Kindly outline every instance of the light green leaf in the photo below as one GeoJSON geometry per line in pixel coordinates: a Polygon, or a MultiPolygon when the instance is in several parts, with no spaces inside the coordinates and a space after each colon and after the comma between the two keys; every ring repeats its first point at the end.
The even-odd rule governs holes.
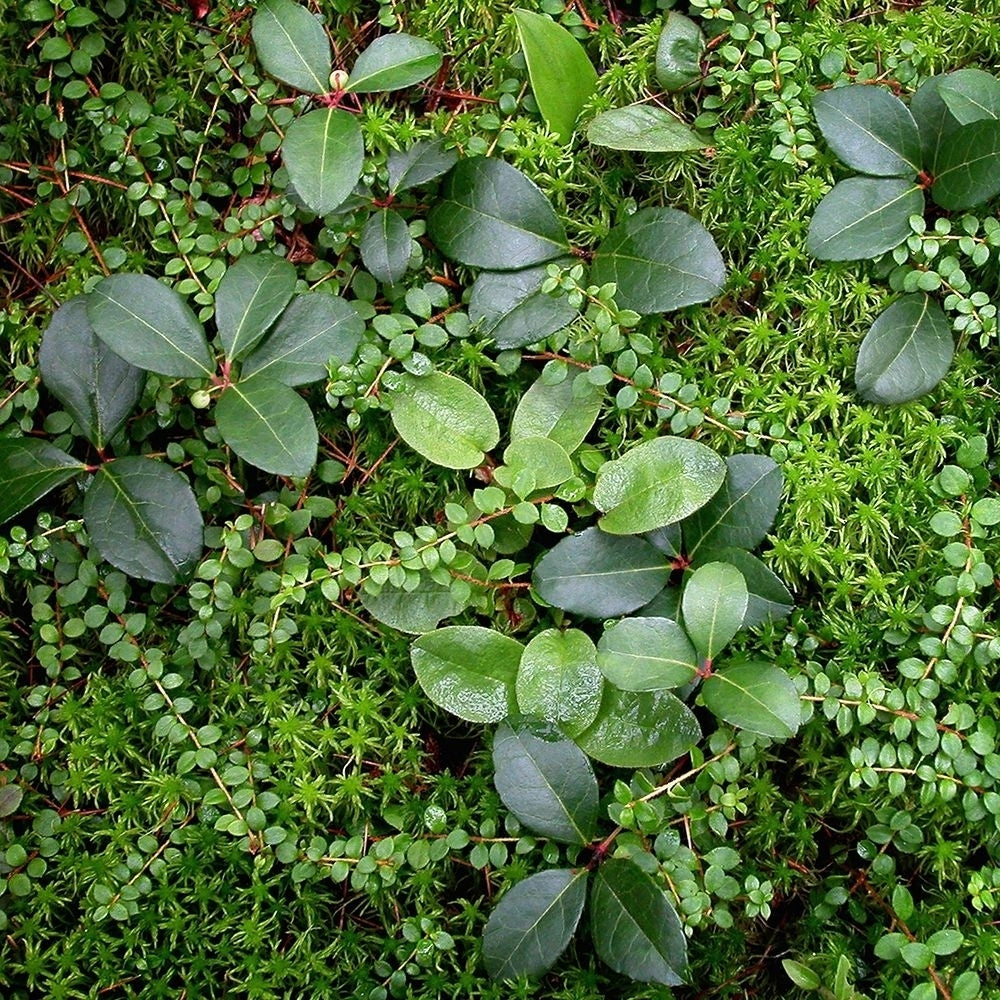
{"type": "Polygon", "coordinates": [[[436,582],[426,571],[420,573],[420,580],[415,588],[409,590],[385,584],[377,595],[361,590],[360,603],[375,619],[397,630],[409,633],[424,633],[434,630],[442,619],[459,614],[465,606],[455,599],[448,585],[436,582]]]}
{"type": "Polygon", "coordinates": [[[263,252],[244,257],[226,271],[219,283],[215,297],[215,314],[216,326],[227,357],[231,361],[241,359],[261,340],[292,298],[297,278],[294,266],[287,261],[269,253],[263,252]]]}
{"type": "Polygon", "coordinates": [[[330,43],[320,21],[303,6],[290,0],[264,0],[254,15],[251,32],[257,55],[263,69],[271,75],[297,89],[308,93],[323,94],[330,90],[329,80],[332,68],[330,43]]]}
{"type": "Polygon", "coordinates": [[[364,156],[363,136],[358,122],[349,112],[336,108],[320,108],[295,119],[287,129],[282,146],[282,158],[295,191],[307,208],[320,215],[333,211],[348,198],[360,178],[364,156]]]}
{"type": "Polygon", "coordinates": [[[512,441],[544,435],[559,444],[570,455],[582,444],[598,417],[604,396],[603,390],[589,381],[584,372],[575,378],[571,376],[556,384],[547,383],[542,377],[536,380],[518,402],[512,419],[510,433],[512,441]]]}
{"type": "Polygon", "coordinates": [[[959,974],[953,981],[951,985],[951,994],[952,1000],[974,1000],[981,995],[981,981],[979,975],[974,971],[968,970],[959,974]]]}
{"type": "Polygon", "coordinates": [[[701,60],[705,45],[703,36],[696,22],[675,11],[669,11],[658,41],[655,60],[655,75],[658,83],[666,91],[678,90],[701,78],[701,60]]]}
{"type": "Polygon", "coordinates": [[[942,208],[953,210],[971,208],[985,203],[1000,193],[1000,120],[991,118],[960,127],[949,135],[938,158],[937,169],[931,191],[932,198],[942,208]]]}
{"type": "Polygon", "coordinates": [[[389,190],[393,194],[416,187],[442,176],[450,170],[458,160],[458,153],[452,149],[446,149],[440,140],[423,140],[415,143],[405,151],[390,151],[386,163],[388,174],[389,190]]]}
{"type": "Polygon", "coordinates": [[[734,726],[777,739],[785,739],[795,735],[801,720],[800,700],[796,687],[786,672],[770,663],[754,662],[727,668],[711,675],[702,686],[701,695],[706,707],[722,720],[734,726]]]}
{"type": "Polygon", "coordinates": [[[822,984],[821,979],[812,969],[800,962],[790,959],[782,959],[782,966],[792,983],[801,989],[813,991],[818,990],[822,984]]]}
{"type": "Polygon", "coordinates": [[[614,149],[658,153],[671,153],[702,149],[710,143],[693,131],[666,110],[650,105],[641,103],[600,113],[590,123],[587,130],[587,138],[592,143],[614,149]]]}
{"type": "Polygon", "coordinates": [[[18,438],[0,437],[0,480],[3,484],[3,489],[0,493],[0,523],[4,523],[58,486],[73,478],[87,468],[83,463],[47,442],[34,438],[18,438]]]}
{"type": "Polygon", "coordinates": [[[990,73],[974,68],[966,68],[944,76],[938,88],[939,96],[957,122],[962,125],[985,119],[1000,119],[1000,81],[990,73]]]}
{"type": "Polygon", "coordinates": [[[629,691],[649,691],[681,687],[694,679],[698,670],[698,658],[695,650],[681,626],[675,621],[660,617],[638,617],[624,619],[607,627],[598,644],[597,662],[605,678],[618,688],[629,691]]]}
{"type": "Polygon", "coordinates": [[[504,475],[497,479],[500,468],[494,470],[494,477],[502,486],[510,486],[506,479],[512,480],[519,472],[528,471],[533,477],[534,485],[533,490],[542,490],[561,485],[575,475],[571,459],[561,445],[549,438],[536,436],[517,439],[510,444],[504,453],[504,475]]]}
{"type": "Polygon", "coordinates": [[[927,938],[926,943],[935,956],[944,956],[953,954],[960,948],[965,939],[963,933],[955,929],[945,928],[934,932],[927,938]]]}
{"type": "Polygon", "coordinates": [[[441,65],[443,57],[441,52],[427,40],[403,33],[394,33],[378,37],[360,54],[351,72],[346,90],[355,93],[385,92],[404,88],[420,82],[435,73],[441,65]]]}
{"type": "Polygon", "coordinates": [[[373,277],[386,284],[396,284],[405,274],[409,263],[412,241],[407,223],[399,213],[391,209],[379,209],[371,214],[362,231],[360,243],[360,250],[363,263],[373,277]]]}
{"type": "Polygon", "coordinates": [[[780,621],[790,613],[794,605],[792,597],[783,583],[761,560],[744,549],[730,548],[721,548],[701,551],[699,557],[709,555],[711,559],[731,564],[743,575],[748,591],[748,603],[741,628],[751,628],[768,621],[780,621]]]}
{"type": "Polygon", "coordinates": [[[681,607],[685,629],[701,658],[710,661],[726,646],[741,628],[748,603],[748,590],[742,574],[729,563],[713,562],[699,567],[688,578],[684,588],[681,607]]]}

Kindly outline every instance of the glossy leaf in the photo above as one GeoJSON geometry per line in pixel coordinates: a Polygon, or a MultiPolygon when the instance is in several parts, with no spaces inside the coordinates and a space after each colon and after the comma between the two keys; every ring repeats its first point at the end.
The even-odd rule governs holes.
{"type": "Polygon", "coordinates": [[[951,210],[964,209],[983,204],[1000,193],[1000,120],[991,118],[960,127],[949,136],[938,158],[937,169],[931,191],[934,201],[943,208],[951,210]]]}
{"type": "Polygon", "coordinates": [[[592,143],[614,149],[621,150],[662,153],[684,152],[703,148],[710,143],[665,110],[649,104],[636,104],[600,113],[590,123],[587,130],[587,138],[592,143]]]}
{"type": "Polygon", "coordinates": [[[3,489],[0,493],[0,525],[25,509],[52,490],[85,470],[85,465],[57,447],[37,438],[20,438],[0,437],[0,480],[3,484],[3,489]]]}
{"type": "Polygon", "coordinates": [[[425,80],[440,68],[443,58],[442,53],[430,41],[403,33],[393,33],[378,37],[360,54],[351,72],[346,90],[355,93],[385,92],[404,88],[425,80]]]}
{"type": "Polygon", "coordinates": [[[618,286],[616,300],[619,306],[643,314],[666,312],[709,300],[721,291],[726,278],[724,262],[712,237],[698,221],[685,213],[669,208],[648,208],[640,210],[612,230],[595,253],[590,272],[590,283],[601,285],[612,281],[618,286]]]}
{"type": "Polygon", "coordinates": [[[952,115],[940,94],[940,88],[948,78],[947,73],[928,78],[923,82],[910,100],[910,111],[917,124],[920,136],[922,163],[923,167],[932,174],[936,173],[938,157],[948,136],[958,128],[959,124],[952,115]]]}
{"type": "Polygon", "coordinates": [[[499,722],[515,709],[514,683],[524,647],[518,642],[492,629],[476,626],[449,626],[420,636],[411,646],[411,661],[419,683],[430,700],[462,719],[479,723],[499,722]]]}
{"type": "Polygon", "coordinates": [[[412,241],[407,223],[399,213],[391,209],[378,209],[370,215],[362,231],[360,243],[360,253],[365,267],[377,280],[386,284],[396,284],[405,274],[409,263],[412,241]]]}
{"type": "Polygon", "coordinates": [[[295,119],[287,128],[282,146],[282,158],[295,191],[307,208],[320,215],[333,211],[350,196],[361,175],[364,155],[364,142],[359,124],[349,112],[336,108],[320,108],[295,119]]]}
{"type": "Polygon", "coordinates": [[[700,693],[704,703],[717,717],[734,726],[777,739],[790,738],[797,731],[801,718],[800,699],[796,687],[785,671],[771,664],[756,662],[727,668],[715,673],[704,682],[700,693]]]}
{"type": "Polygon", "coordinates": [[[666,91],[678,90],[701,78],[701,60],[705,45],[703,36],[696,22],[675,11],[669,11],[658,41],[655,60],[655,75],[658,83],[666,91]]]}
{"type": "Polygon", "coordinates": [[[571,376],[556,384],[552,384],[539,377],[519,400],[512,419],[510,432],[512,441],[528,437],[543,436],[550,438],[571,454],[582,444],[597,418],[603,401],[603,392],[582,374],[575,379],[571,376]]]}
{"type": "Polygon", "coordinates": [[[966,68],[944,76],[938,89],[939,96],[957,122],[962,125],[985,119],[1000,119],[1000,80],[986,71],[974,68],[966,68]]]}
{"type": "Polygon", "coordinates": [[[171,584],[180,582],[192,572],[202,553],[203,522],[196,499],[186,479],[163,462],[143,457],[127,457],[103,464],[98,470],[84,497],[84,519],[91,540],[105,560],[128,575],[152,581],[171,584]]]}
{"type": "Polygon", "coordinates": [[[305,7],[290,0],[264,0],[254,15],[251,32],[258,59],[263,69],[271,75],[297,89],[308,93],[323,94],[330,90],[329,80],[332,68],[330,44],[321,22],[305,7]]]}
{"type": "Polygon", "coordinates": [[[295,267],[286,260],[269,253],[257,253],[242,258],[226,271],[219,283],[215,297],[215,319],[218,333],[227,357],[230,361],[242,358],[261,340],[291,300],[297,280],[295,267]]]}
{"type": "Polygon", "coordinates": [[[917,398],[934,388],[947,372],[953,358],[954,344],[950,321],[936,302],[924,293],[904,295],[882,312],[872,325],[860,347],[855,374],[855,380],[859,394],[868,401],[889,405],[901,403],[917,398]]]}
{"type": "Polygon", "coordinates": [[[721,486],[726,474],[726,464],[712,449],[689,439],[666,436],[641,443],[630,449],[620,458],[605,464],[598,472],[593,497],[594,506],[605,514],[599,523],[602,530],[615,534],[639,534],[682,520],[709,501],[721,486]]]}
{"type": "Polygon", "coordinates": [[[44,333],[38,359],[40,372],[45,386],[62,404],[89,441],[99,449],[103,449],[121,426],[139,401],[146,379],[146,372],[121,358],[96,335],[88,318],[86,297],[78,296],[58,307],[44,333]]]}
{"type": "Polygon", "coordinates": [[[684,546],[681,525],[677,522],[646,533],[644,537],[660,551],[671,558],[675,558],[682,553],[684,546]]]}
{"type": "Polygon", "coordinates": [[[543,556],[534,569],[532,582],[539,595],[548,603],[568,611],[595,618],[612,617],[629,613],[652,599],[667,582],[670,574],[670,565],[658,551],[642,539],[609,535],[598,528],[589,528],[582,532],[564,539],[543,556]]]}
{"type": "Polygon", "coordinates": [[[462,263],[498,271],[517,270],[564,256],[569,248],[563,227],[550,203],[540,189],[520,171],[501,160],[483,157],[460,160],[449,175],[440,199],[428,214],[428,230],[432,239],[444,254],[462,263]]]}
{"type": "Polygon", "coordinates": [[[684,626],[700,657],[710,661],[730,642],[742,626],[748,602],[748,590],[742,574],[728,563],[713,562],[698,567],[686,581],[681,603],[684,626]]]}
{"type": "Polygon", "coordinates": [[[307,477],[317,460],[318,434],[309,405],[292,388],[271,379],[260,376],[231,385],[224,391],[214,411],[216,422],[223,439],[238,456],[258,468],[277,476],[307,477]]]}
{"type": "Polygon", "coordinates": [[[809,252],[820,260],[857,260],[874,258],[902,243],[911,233],[909,219],[911,215],[923,215],[924,199],[922,190],[911,181],[893,178],[852,177],[839,182],[819,203],[810,224],[807,240],[809,252]]]}
{"type": "Polygon", "coordinates": [[[203,329],[196,316],[181,296],[166,285],[149,276],[140,274],[118,274],[102,279],[87,298],[88,319],[99,338],[120,357],[137,367],[169,376],[194,377],[212,375],[214,363],[203,329]]]}
{"type": "Polygon", "coordinates": [[[573,133],[577,118],[596,88],[597,73],[580,42],[567,30],[547,16],[518,8],[513,12],[535,100],[544,121],[563,143],[568,143],[573,133]]]}
{"type": "Polygon", "coordinates": [[[517,439],[504,452],[504,468],[494,469],[494,478],[500,485],[509,486],[508,479],[512,481],[518,473],[529,472],[533,482],[531,492],[559,486],[574,476],[573,462],[562,446],[549,438],[537,436],[517,439]]]}
{"type": "Polygon", "coordinates": [[[681,616],[680,607],[681,588],[677,586],[666,586],[646,604],[635,611],[635,615],[641,617],[665,618],[675,622],[679,621],[681,616]]]}
{"type": "Polygon", "coordinates": [[[406,150],[390,152],[386,164],[388,173],[389,189],[392,195],[416,187],[442,176],[452,168],[458,160],[458,153],[452,149],[446,149],[440,140],[423,140],[415,143],[406,150]]]}
{"type": "Polygon", "coordinates": [[[401,375],[386,394],[391,401],[391,418],[397,433],[410,447],[435,464],[454,469],[472,468],[481,464],[485,456],[499,442],[499,426],[486,400],[470,386],[456,377],[435,371],[425,376],[401,375]]]}
{"type": "Polygon", "coordinates": [[[495,979],[512,979],[522,975],[539,976],[551,968],[565,949],[577,927],[586,899],[587,868],[575,870],[554,869],[540,872],[512,886],[504,895],[493,911],[484,929],[483,942],[483,957],[489,975],[495,979]]]}
{"type": "Polygon", "coordinates": [[[590,908],[591,929],[597,955],[615,971],[641,982],[658,982],[669,986],[681,984],[686,965],[686,940],[679,918],[662,890],[632,861],[622,858],[613,858],[604,862],[595,874],[591,891],[590,908]]]}
{"type": "Polygon", "coordinates": [[[522,724],[514,728],[503,721],[496,731],[493,746],[494,782],[504,804],[532,833],[566,843],[587,844],[593,839],[597,825],[599,793],[593,770],[585,755],[572,741],[564,737],[554,727],[522,724]]]}
{"type": "Polygon", "coordinates": [[[464,609],[464,604],[456,600],[452,594],[449,585],[435,582],[426,571],[420,573],[418,585],[410,590],[385,584],[377,595],[361,590],[360,602],[370,615],[380,622],[400,631],[410,633],[425,633],[434,630],[442,619],[457,615],[464,609]]]}
{"type": "Polygon", "coordinates": [[[660,617],[637,617],[624,619],[607,627],[598,644],[597,662],[605,678],[618,688],[629,691],[647,691],[676,688],[688,683],[694,679],[698,670],[698,656],[682,627],[675,621],[660,617]]]}
{"type": "Polygon", "coordinates": [[[19,785],[8,783],[0,786],[0,819],[13,815],[17,810],[23,798],[23,790],[19,785]]]}
{"type": "Polygon", "coordinates": [[[732,548],[712,550],[712,558],[732,565],[743,575],[748,591],[748,600],[742,627],[751,628],[768,621],[780,621],[790,613],[794,605],[793,599],[782,581],[760,559],[743,549],[732,548]]]}

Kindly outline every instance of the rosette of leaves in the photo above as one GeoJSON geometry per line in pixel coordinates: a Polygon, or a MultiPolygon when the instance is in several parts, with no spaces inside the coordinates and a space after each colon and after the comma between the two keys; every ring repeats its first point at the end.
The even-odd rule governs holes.
{"type": "MultiPolygon", "coordinates": [[[[809,251],[822,260],[857,260],[877,257],[905,242],[911,232],[910,218],[924,215],[926,191],[942,210],[963,210],[985,203],[1000,193],[1000,81],[984,71],[969,69],[930,78],[914,93],[909,105],[882,87],[851,85],[819,93],[812,106],[821,131],[838,157],[860,174],[838,182],[817,207],[808,232],[809,251]]],[[[954,349],[949,322],[936,300],[919,291],[902,297],[879,317],[868,332],[859,354],[855,381],[863,399],[892,405],[916,398],[932,389],[949,369],[954,349]]]]}
{"type": "Polygon", "coordinates": [[[364,145],[361,127],[352,113],[342,106],[347,99],[362,94],[389,92],[411,86],[431,76],[441,66],[442,54],[431,42],[403,33],[386,34],[375,39],[358,57],[349,75],[345,70],[333,71],[331,43],[320,21],[303,6],[290,0],[264,0],[253,17],[252,34],[258,58],[265,72],[303,93],[314,95],[317,107],[293,121],[287,130],[282,145],[282,158],[295,192],[308,209],[323,215],[339,207],[351,194],[361,175],[364,157],[364,145]]]}

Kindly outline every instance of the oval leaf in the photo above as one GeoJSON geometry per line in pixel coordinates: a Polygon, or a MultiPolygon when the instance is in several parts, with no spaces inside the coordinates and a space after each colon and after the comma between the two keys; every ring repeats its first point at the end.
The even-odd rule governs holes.
{"type": "Polygon", "coordinates": [[[698,26],[694,21],[675,11],[670,11],[667,17],[658,41],[655,60],[655,75],[658,83],[664,90],[671,91],[681,89],[701,77],[701,58],[706,44],[698,26]]]}
{"type": "Polygon", "coordinates": [[[23,790],[20,786],[13,784],[0,785],[0,819],[13,815],[17,810],[23,798],[23,790]]]}
{"type": "Polygon", "coordinates": [[[377,595],[362,590],[359,601],[372,617],[394,629],[409,633],[424,633],[434,630],[442,619],[458,614],[464,609],[464,604],[456,600],[452,594],[449,586],[434,581],[427,572],[421,572],[418,585],[409,591],[386,583],[377,595]]]}
{"type": "Polygon", "coordinates": [[[445,174],[454,166],[458,159],[456,151],[452,149],[446,149],[440,140],[424,140],[416,143],[406,150],[390,152],[387,161],[387,167],[390,193],[394,194],[424,184],[445,174]]]}
{"type": "Polygon", "coordinates": [[[222,395],[214,412],[220,435],[238,456],[256,467],[272,474],[299,478],[307,476],[317,461],[318,433],[308,404],[292,388],[261,376],[229,386],[222,395]]]}
{"type": "Polygon", "coordinates": [[[189,377],[212,375],[214,363],[203,329],[192,310],[178,293],[152,277],[140,274],[119,274],[102,279],[87,298],[87,312],[91,325],[102,341],[122,358],[139,368],[170,376],[189,377]]]}
{"type": "Polygon", "coordinates": [[[286,260],[269,253],[258,253],[242,258],[227,270],[220,281],[215,296],[215,317],[217,330],[227,357],[230,361],[241,359],[261,340],[292,298],[297,278],[294,266],[286,260]]]}
{"type": "Polygon", "coordinates": [[[321,23],[304,7],[289,0],[267,0],[258,7],[253,19],[251,32],[257,55],[263,69],[271,75],[297,89],[308,93],[323,94],[330,90],[329,80],[332,68],[330,43],[321,23]]]}
{"type": "Polygon", "coordinates": [[[726,276],[724,262],[712,237],[698,221],[685,213],[669,208],[646,208],[637,212],[625,222],[614,228],[595,253],[590,272],[590,282],[599,285],[612,282],[617,286],[616,300],[619,306],[643,314],[666,312],[709,300],[722,289],[726,276]]]}
{"type": "Polygon", "coordinates": [[[954,343],[949,320],[940,307],[927,295],[918,293],[903,296],[887,308],[874,322],[861,345],[858,356],[855,376],[858,392],[863,398],[872,402],[889,405],[901,403],[917,398],[935,387],[948,370],[954,353],[954,343]]]}
{"type": "Polygon", "coordinates": [[[460,161],[450,173],[440,199],[428,215],[428,232],[443,254],[465,264],[501,271],[516,270],[563,256],[569,248],[563,227],[554,210],[540,189],[521,172],[503,161],[482,156],[460,161]]]}
{"type": "Polygon", "coordinates": [[[952,115],[940,95],[940,88],[948,75],[939,75],[926,79],[913,95],[910,102],[910,111],[917,124],[921,142],[922,166],[933,175],[937,169],[937,160],[945,140],[959,125],[952,115]]]}
{"type": "Polygon", "coordinates": [[[794,605],[793,599],[784,584],[760,559],[743,549],[730,548],[713,550],[713,558],[732,565],[743,575],[748,591],[748,600],[742,628],[751,628],[768,621],[780,621],[790,613],[794,605]]]}
{"type": "Polygon", "coordinates": [[[748,590],[743,576],[734,566],[720,562],[713,562],[700,567],[692,573],[685,585],[681,604],[684,626],[700,657],[709,662],[726,646],[741,628],[748,603],[748,590]]]}
{"type": "Polygon", "coordinates": [[[86,297],[78,296],[57,308],[44,334],[39,354],[40,373],[47,388],[61,403],[90,442],[99,449],[103,449],[138,403],[145,383],[145,372],[119,357],[95,333],[88,317],[86,297]]]}
{"type": "Polygon", "coordinates": [[[1000,121],[991,118],[960,127],[950,134],[938,158],[937,169],[931,191],[934,201],[943,208],[951,210],[970,208],[987,202],[1000,192],[1000,121]]]}
{"type": "Polygon", "coordinates": [[[351,72],[346,90],[356,93],[384,92],[408,87],[425,79],[435,73],[441,65],[443,56],[436,46],[424,39],[403,33],[380,35],[359,56],[351,72]]]}
{"type": "Polygon", "coordinates": [[[1000,83],[994,75],[979,69],[967,68],[946,75],[941,81],[938,91],[940,97],[956,121],[962,125],[985,119],[1000,119],[1000,83]]]}
{"type": "Polygon", "coordinates": [[[625,619],[607,627],[598,644],[597,662],[605,678],[618,688],[629,691],[647,691],[676,688],[693,681],[698,671],[698,655],[684,631],[677,622],[661,617],[638,617],[625,619]]]}
{"type": "Polygon", "coordinates": [[[361,175],[364,155],[363,138],[359,124],[349,112],[335,108],[322,108],[295,119],[286,131],[282,147],[283,161],[296,192],[306,207],[320,215],[333,211],[347,199],[361,175]]]}
{"type": "Polygon", "coordinates": [[[391,209],[379,209],[370,216],[362,231],[360,243],[360,250],[363,263],[373,277],[386,284],[395,284],[405,275],[409,263],[412,241],[407,223],[399,213],[391,209]]]}
{"type": "Polygon", "coordinates": [[[790,738],[797,731],[801,718],[799,694],[790,677],[781,669],[771,664],[756,662],[728,668],[709,677],[702,686],[701,695],[706,707],[722,720],[734,726],[776,739],[790,738]]]}
{"type": "Polygon", "coordinates": [[[574,378],[569,377],[554,385],[541,378],[537,379],[520,399],[512,419],[510,432],[512,441],[524,438],[539,436],[549,437],[571,455],[583,442],[598,417],[604,396],[603,390],[589,381],[585,372],[574,378]]]}
{"type": "Polygon", "coordinates": [[[636,534],[649,531],[683,519],[708,502],[721,486],[726,474],[726,464],[713,450],[697,442],[682,438],[666,436],[636,445],[618,459],[605,464],[598,472],[593,499],[594,505],[606,514],[599,523],[602,530],[615,534],[636,534]]]}
{"type": "Polygon", "coordinates": [[[162,462],[142,457],[129,457],[106,463],[100,467],[85,495],[84,518],[90,538],[104,559],[126,574],[151,581],[172,584],[179,582],[192,572],[201,555],[203,530],[202,518],[193,492],[184,477],[162,462]]]}
{"type": "Polygon", "coordinates": [[[0,493],[0,524],[4,523],[55,488],[85,470],[86,465],[47,442],[33,438],[18,438],[0,437],[0,480],[3,484],[3,489],[0,493]]]}
{"type": "Polygon", "coordinates": [[[500,722],[515,708],[514,683],[524,646],[518,642],[491,629],[475,626],[451,626],[422,635],[411,646],[411,661],[419,683],[430,700],[462,719],[479,723],[500,722]]]}
{"type": "Polygon", "coordinates": [[[497,790],[506,807],[533,833],[567,843],[586,844],[594,837],[597,823],[599,794],[596,780],[591,765],[581,750],[552,727],[531,728],[522,725],[515,729],[502,722],[497,730],[493,745],[494,779],[497,790]]]}
{"type": "Polygon", "coordinates": [[[664,109],[645,104],[636,104],[630,106],[606,111],[596,116],[588,126],[587,137],[590,142],[613,149],[635,151],[673,153],[700,149],[710,144],[664,109]]]}
{"type": "Polygon", "coordinates": [[[472,468],[481,464],[485,456],[499,441],[499,428],[495,417],[486,400],[470,386],[454,376],[436,372],[425,376],[402,374],[386,394],[391,401],[391,418],[396,431],[407,444],[428,460],[443,467],[457,469],[472,468]]]}
{"type": "Polygon", "coordinates": [[[500,468],[494,469],[494,477],[500,485],[510,485],[505,481],[508,477],[512,481],[519,472],[530,472],[534,485],[532,490],[544,490],[563,484],[574,475],[573,464],[567,452],[556,442],[549,438],[536,436],[514,440],[504,452],[504,477],[498,478],[500,468]]]}
{"type": "Polygon", "coordinates": [[[512,979],[522,975],[538,976],[550,969],[565,949],[577,927],[586,899],[587,868],[576,870],[549,870],[538,873],[516,884],[507,891],[493,911],[484,929],[483,944],[483,958],[489,975],[496,979],[512,979]]]}

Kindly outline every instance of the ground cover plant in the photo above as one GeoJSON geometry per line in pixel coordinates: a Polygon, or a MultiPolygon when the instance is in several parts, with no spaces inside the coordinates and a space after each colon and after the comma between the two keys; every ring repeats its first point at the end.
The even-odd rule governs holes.
{"type": "Polygon", "coordinates": [[[1000,29],[972,2],[470,3],[24,1],[0,26],[4,115],[0,131],[0,207],[5,375],[0,405],[0,596],[0,986],[7,997],[187,996],[534,997],[987,997],[1000,979],[995,600],[1000,508],[995,483],[996,168],[908,148],[906,117],[932,98],[942,133],[992,137],[1000,29]],[[855,168],[831,119],[846,102],[892,104],[908,165],[873,183],[928,189],[935,206],[901,217],[879,260],[819,260],[816,227],[855,168]],[[969,204],[948,205],[936,156],[961,161],[987,185],[969,204]],[[898,312],[943,293],[935,328],[898,312]],[[184,491],[184,505],[161,502],[167,481],[184,491]]]}

